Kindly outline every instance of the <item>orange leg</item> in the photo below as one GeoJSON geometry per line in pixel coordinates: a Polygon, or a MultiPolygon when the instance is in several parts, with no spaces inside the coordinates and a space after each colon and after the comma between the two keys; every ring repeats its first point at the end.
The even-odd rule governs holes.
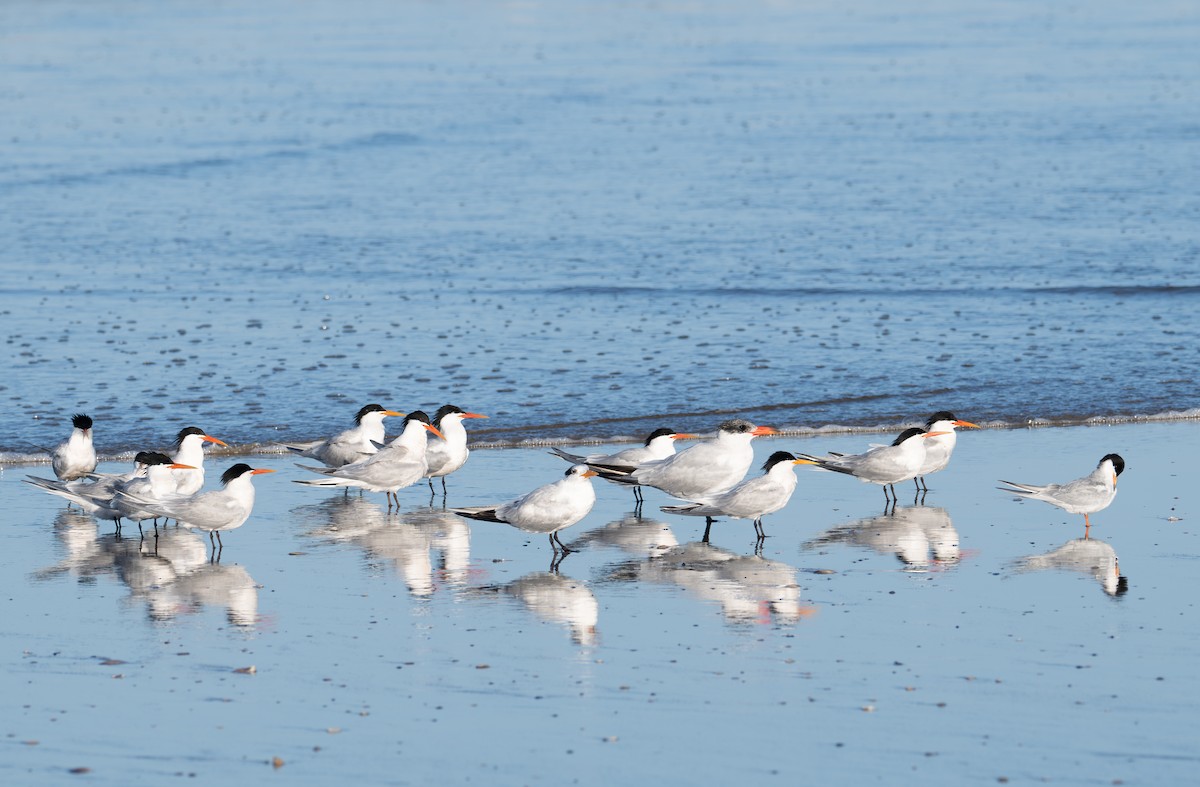
{"type": "Polygon", "coordinates": [[[1085,539],[1090,539],[1090,524],[1089,515],[1085,512],[1085,539]]]}

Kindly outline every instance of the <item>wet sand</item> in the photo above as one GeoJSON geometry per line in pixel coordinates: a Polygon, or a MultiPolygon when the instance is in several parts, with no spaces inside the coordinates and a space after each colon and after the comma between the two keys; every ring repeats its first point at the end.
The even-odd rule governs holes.
{"type": "MultiPolygon", "coordinates": [[[[62,783],[76,767],[94,784],[157,783],[194,775],[200,782],[266,780],[274,766],[289,783],[610,783],[615,780],[667,782],[880,782],[1138,784],[1183,783],[1194,774],[1197,703],[1194,572],[1197,561],[1191,470],[1200,423],[1190,422],[963,433],[950,469],[932,477],[923,506],[903,497],[896,513],[884,516],[881,490],[834,474],[804,471],[791,505],[764,521],[768,539],[758,557],[750,522],[720,521],[707,545],[699,543],[704,521],[658,513],[667,497],[649,490],[642,518],[633,517],[631,492],[598,482],[596,508],[561,537],[578,548],[553,572],[546,538],[449,515],[419,487],[401,491],[402,512],[388,515],[380,495],[344,496],[291,484],[304,474],[282,455],[251,458],[280,472],[256,478],[259,500],[248,525],[229,534],[217,564],[201,535],[171,527],[154,544],[65,511],[59,501],[18,481],[46,467],[4,467],[0,499],[9,513],[0,554],[5,755],[0,776],[7,783],[62,783]],[[1128,460],[1114,505],[1094,516],[1091,538],[1083,542],[1082,518],[995,491],[995,480],[1064,480],[1082,475],[1113,450],[1128,460]]],[[[449,483],[449,505],[499,503],[564,472],[565,463],[539,449],[479,450],[449,483]]],[[[884,437],[858,434],[755,441],[760,463],[773,450],[856,451],[884,437]]],[[[210,461],[209,484],[232,459],[210,461]]]]}

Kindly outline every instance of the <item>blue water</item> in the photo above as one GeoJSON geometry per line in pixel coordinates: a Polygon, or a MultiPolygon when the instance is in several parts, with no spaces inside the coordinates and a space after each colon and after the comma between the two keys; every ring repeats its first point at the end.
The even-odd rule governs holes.
{"type": "Polygon", "coordinates": [[[238,446],[317,437],[343,427],[358,406],[374,400],[405,411],[449,402],[493,416],[476,435],[485,442],[640,436],[659,425],[704,432],[732,412],[783,428],[895,426],[944,408],[976,422],[997,424],[1163,414],[1196,408],[1200,227],[1194,174],[1200,166],[1200,14],[1187,3],[1101,3],[1050,10],[1037,3],[753,4],[714,2],[690,4],[241,4],[9,3],[0,8],[0,313],[6,330],[0,450],[16,459],[60,437],[72,411],[92,413],[100,446],[111,455],[162,443],[190,422],[238,446]]]}

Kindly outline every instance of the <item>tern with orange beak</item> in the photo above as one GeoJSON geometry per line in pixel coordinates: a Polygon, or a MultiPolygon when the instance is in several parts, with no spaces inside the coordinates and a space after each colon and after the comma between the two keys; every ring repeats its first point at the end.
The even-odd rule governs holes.
{"type": "Polygon", "coordinates": [[[889,445],[876,445],[865,453],[853,455],[831,454],[823,457],[801,454],[797,457],[809,460],[820,469],[850,475],[865,483],[873,483],[883,486],[886,499],[890,502],[897,500],[894,484],[915,478],[920,471],[925,459],[927,441],[945,433],[937,431],[928,431],[914,427],[904,431],[889,445]],[[890,497],[888,491],[889,485],[892,491],[890,497]]]}
{"type": "Polygon", "coordinates": [[[199,428],[192,426],[183,429],[178,433],[175,443],[175,451],[172,458],[175,463],[186,465],[192,469],[177,469],[173,473],[176,483],[176,495],[185,497],[196,494],[204,485],[204,455],[203,446],[207,441],[227,448],[226,442],[209,435],[199,428]]]}
{"type": "Polygon", "coordinates": [[[465,464],[469,455],[466,430],[462,422],[466,419],[486,419],[486,415],[464,411],[455,405],[448,404],[441,407],[435,414],[433,425],[439,429],[444,438],[427,441],[426,453],[427,467],[426,476],[429,480],[430,491],[434,494],[433,478],[441,478],[444,497],[447,493],[445,477],[459,469],[465,464]]]}
{"type": "Polygon", "coordinates": [[[430,432],[442,438],[441,432],[431,424],[427,414],[419,410],[408,413],[402,433],[367,458],[336,468],[321,468],[303,465],[297,467],[325,476],[322,480],[294,481],[305,486],[330,487],[358,487],[369,491],[386,493],[389,512],[394,501],[399,509],[398,490],[412,485],[425,476],[428,467],[426,458],[427,436],[430,432]]]}
{"type": "Polygon", "coordinates": [[[360,460],[377,452],[376,444],[382,444],[386,438],[384,419],[388,417],[404,417],[404,413],[384,408],[381,404],[374,403],[363,406],[355,416],[355,427],[349,429],[323,440],[303,445],[282,444],[287,449],[302,456],[315,459],[330,467],[340,467],[360,460]]]}
{"type": "Polygon", "coordinates": [[[925,459],[914,481],[919,491],[928,491],[924,476],[938,472],[947,466],[956,445],[957,438],[956,427],[980,429],[976,424],[958,419],[950,411],[937,411],[926,420],[926,432],[938,432],[939,434],[925,441],[925,459]]]}
{"type": "Polygon", "coordinates": [[[501,505],[450,509],[454,514],[475,520],[504,523],[526,532],[547,534],[554,554],[571,552],[556,535],[559,531],[577,523],[591,511],[597,497],[590,479],[598,473],[582,463],[570,466],[561,480],[540,487],[517,499],[501,505]]]}
{"type": "Polygon", "coordinates": [[[252,511],[255,499],[255,490],[251,479],[254,475],[275,472],[270,469],[256,469],[244,463],[238,463],[226,470],[221,479],[223,488],[186,497],[157,501],[127,492],[120,492],[117,496],[125,498],[160,516],[172,518],[186,526],[209,532],[211,541],[222,547],[220,533],[238,528],[246,522],[252,511]]]}
{"type": "Polygon", "coordinates": [[[1121,455],[1113,453],[1103,456],[1096,469],[1088,475],[1064,484],[1032,485],[1000,480],[1009,487],[999,487],[1003,491],[1030,499],[1041,500],[1073,514],[1082,514],[1085,518],[1085,539],[1090,533],[1090,514],[1107,508],[1115,498],[1117,479],[1126,466],[1121,455]]]}
{"type": "MultiPolygon", "coordinates": [[[[697,438],[695,434],[679,433],[663,427],[652,432],[645,440],[643,445],[627,449],[611,454],[601,454],[579,455],[569,453],[558,448],[551,448],[551,453],[575,464],[595,464],[611,466],[625,466],[640,467],[644,464],[665,459],[676,454],[675,440],[697,438]]],[[[633,485],[635,502],[640,505],[643,500],[639,485],[633,485]]]]}
{"type": "Polygon", "coordinates": [[[755,436],[776,434],[776,430],[768,426],[759,426],[742,419],[733,419],[720,424],[715,438],[697,444],[664,459],[644,463],[639,466],[621,465],[593,462],[587,463],[607,480],[623,484],[655,487],[671,496],[690,502],[707,503],[715,496],[730,490],[745,477],[754,460],[751,442],[755,436]]]}
{"type": "Polygon", "coordinates": [[[95,470],[97,463],[97,457],[93,443],[93,419],[86,414],[75,414],[72,418],[72,432],[68,439],[52,450],[52,470],[60,481],[69,481],[81,478],[95,470]]]}

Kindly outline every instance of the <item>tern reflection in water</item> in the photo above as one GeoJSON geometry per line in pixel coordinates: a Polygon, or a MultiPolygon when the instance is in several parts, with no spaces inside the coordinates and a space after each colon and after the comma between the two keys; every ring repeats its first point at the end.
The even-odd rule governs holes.
{"type": "Polygon", "coordinates": [[[577,644],[590,645],[596,643],[599,608],[597,599],[584,582],[553,572],[533,572],[506,584],[473,587],[463,595],[467,597],[496,596],[505,595],[516,599],[543,621],[569,627],[572,638],[577,644]]]}
{"type": "Polygon", "coordinates": [[[621,518],[613,521],[602,527],[590,530],[571,542],[568,546],[573,552],[588,546],[601,546],[617,548],[632,555],[641,556],[651,556],[658,555],[678,545],[678,540],[665,522],[641,517],[635,512],[630,512],[621,518]]]}
{"type": "Polygon", "coordinates": [[[801,603],[801,590],[797,581],[798,569],[788,564],[754,555],[741,555],[704,542],[693,542],[671,548],[648,560],[628,562],[616,568],[609,576],[613,581],[638,581],[676,585],[705,601],[718,603],[730,623],[763,623],[792,624],[816,610],[801,603]]]}
{"type": "Polygon", "coordinates": [[[1077,538],[1069,541],[1058,548],[1044,554],[1029,556],[1019,559],[1012,567],[1019,573],[1045,570],[1062,570],[1078,572],[1089,575],[1098,582],[1105,593],[1112,597],[1117,597],[1127,592],[1128,586],[1127,578],[1120,575],[1118,558],[1113,548],[1106,542],[1093,538],[1077,538]]]}
{"type": "Polygon", "coordinates": [[[373,501],[355,496],[330,498],[320,503],[296,508],[292,513],[317,525],[305,534],[329,543],[350,544],[363,550],[370,570],[377,572],[390,565],[403,579],[410,593],[419,597],[427,597],[435,591],[438,579],[452,586],[464,586],[468,579],[470,555],[470,527],[465,521],[443,509],[420,508],[401,514],[388,514],[373,501]],[[439,557],[435,567],[435,552],[439,557]]]}
{"type": "Polygon", "coordinates": [[[960,558],[959,536],[947,511],[941,507],[917,505],[894,508],[890,513],[856,520],[830,529],[802,545],[802,549],[813,549],[828,545],[841,543],[864,547],[882,554],[893,554],[911,571],[922,571],[954,565],[960,558]]]}

